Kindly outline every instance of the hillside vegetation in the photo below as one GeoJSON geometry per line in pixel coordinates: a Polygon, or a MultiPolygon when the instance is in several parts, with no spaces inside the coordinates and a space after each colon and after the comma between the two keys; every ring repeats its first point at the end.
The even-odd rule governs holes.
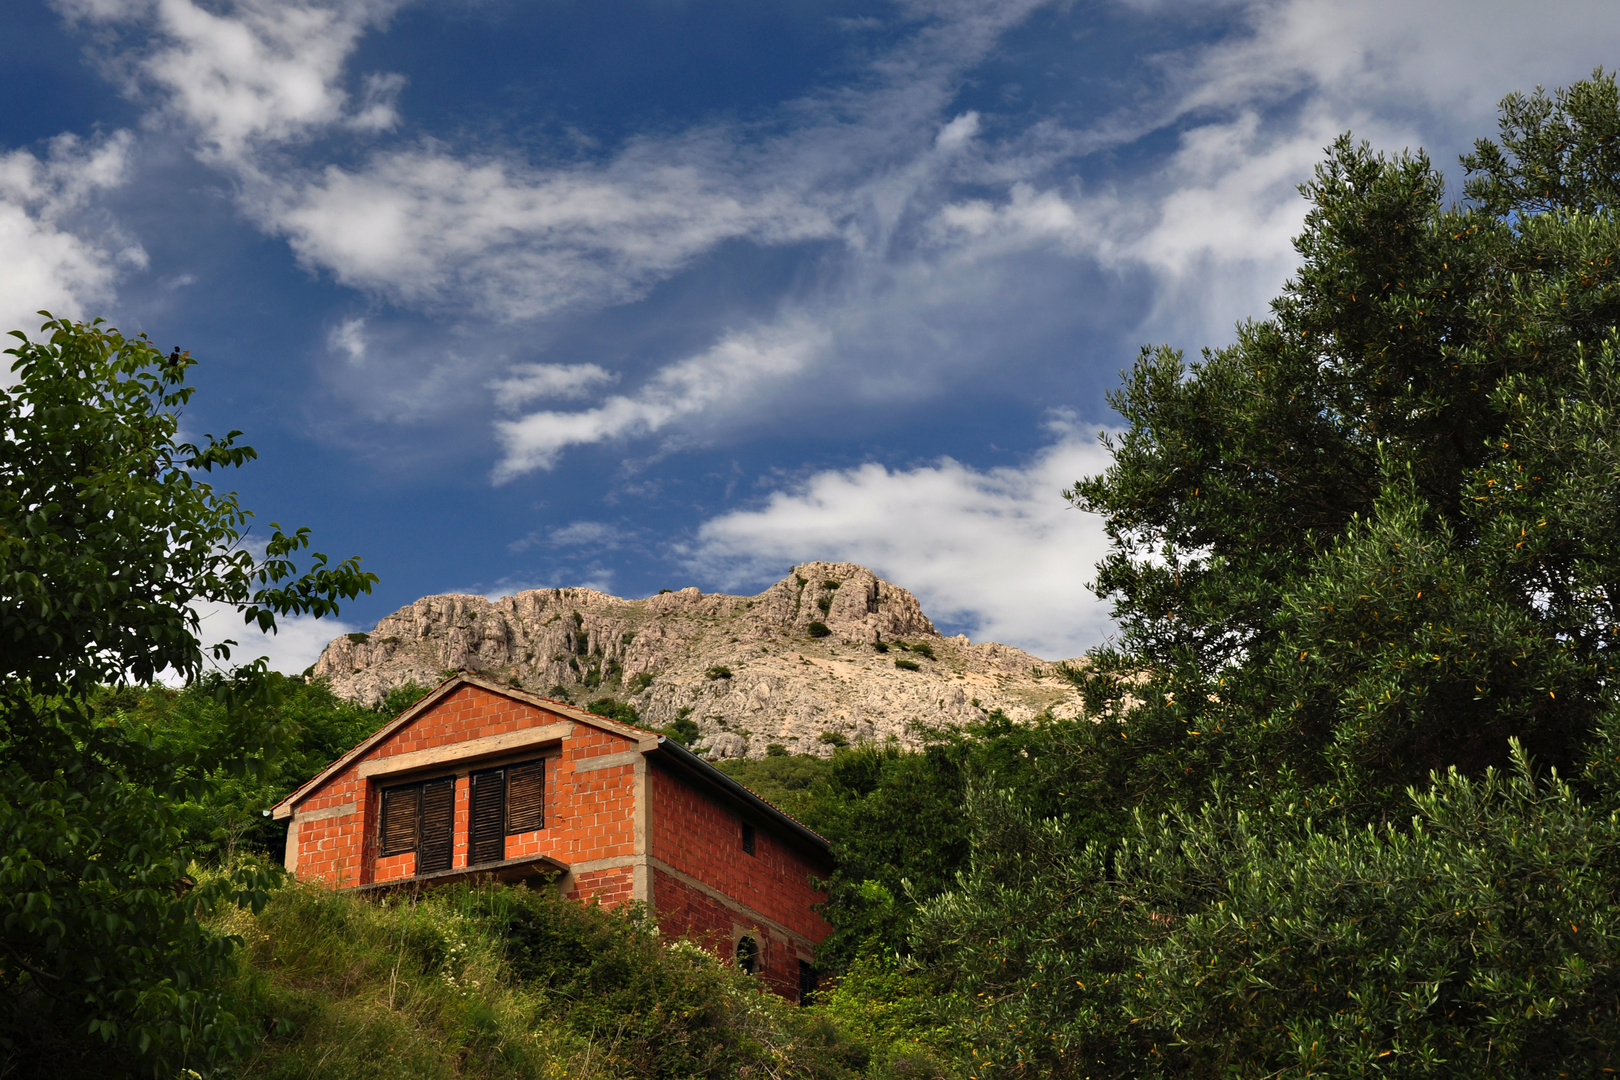
{"type": "Polygon", "coordinates": [[[7,597],[0,707],[0,1075],[441,1076],[1131,1078],[1605,1077],[1620,1069],[1620,293],[1620,91],[1602,72],[1564,91],[1505,100],[1498,140],[1477,143],[1458,205],[1422,154],[1381,155],[1344,137],[1302,190],[1310,205],[1296,273],[1267,317],[1191,365],[1172,350],[1145,350],[1112,400],[1127,423],[1106,474],[1077,480],[1067,498],[1105,518],[1112,544],[1097,586],[1115,605],[1119,639],[1064,675],[1086,697],[1087,719],[973,717],[900,744],[850,744],[823,758],[777,752],[724,766],[830,838],[838,861],[824,908],[836,931],[819,958],[834,984],[811,1008],[782,1004],[688,944],[660,941],[636,911],[608,912],[494,887],[376,903],[290,884],[266,858],[278,838],[254,813],[382,716],[254,667],[206,678],[191,601],[214,599],[259,622],[293,612],[325,614],[370,585],[356,564],[292,566],[308,536],[277,530],[265,564],[239,552],[241,511],[194,477],[248,459],[230,436],[201,449],[172,443],[185,364],[90,325],[53,323],[51,343],[19,348],[19,386],[6,392],[8,474],[36,487],[0,496],[0,547],[7,597]],[[167,664],[192,679],[185,692],[104,688],[151,678],[167,664]]]}

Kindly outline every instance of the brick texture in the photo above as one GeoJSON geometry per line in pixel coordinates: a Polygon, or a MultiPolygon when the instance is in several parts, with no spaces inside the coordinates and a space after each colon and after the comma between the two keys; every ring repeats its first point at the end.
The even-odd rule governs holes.
{"type": "MultiPolygon", "coordinates": [[[[739,939],[750,936],[758,946],[763,985],[793,999],[798,995],[800,961],[808,962],[830,928],[812,908],[821,898],[811,881],[830,872],[825,856],[763,818],[665,768],[657,759],[635,755],[575,771],[578,765],[639,748],[631,734],[594,726],[472,684],[462,684],[304,796],[295,807],[298,816],[353,803],[354,813],[295,822],[297,876],[338,888],[406,879],[415,874],[415,854],[376,857],[382,790],[401,778],[358,776],[361,763],[559,723],[572,724],[560,745],[546,749],[545,828],[505,838],[506,859],[545,855],[576,868],[562,883],[567,895],[609,907],[635,899],[638,869],[665,935],[691,938],[727,960],[734,958],[739,939]],[[649,801],[642,815],[645,828],[638,836],[638,790],[644,786],[649,801]],[[754,853],[743,850],[743,823],[755,826],[754,853]]],[[[484,766],[464,759],[408,776],[409,781],[455,775],[453,869],[468,866],[469,772],[484,766]]]]}
{"type": "MultiPolygon", "coordinates": [[[[359,763],[567,721],[567,717],[472,686],[462,686],[301,799],[296,810],[302,814],[352,802],[360,809],[352,815],[298,823],[297,875],[338,888],[411,877],[415,872],[415,855],[375,857],[382,789],[400,781],[393,778],[359,778],[359,763]]],[[[547,855],[569,864],[634,854],[633,768],[629,765],[573,774],[576,761],[633,749],[636,744],[625,736],[576,723],[562,750],[547,758],[545,829],[506,838],[506,858],[547,855]]],[[[480,766],[464,761],[420,773],[420,778],[456,775],[455,826],[452,868],[467,866],[469,770],[480,766]]]]}

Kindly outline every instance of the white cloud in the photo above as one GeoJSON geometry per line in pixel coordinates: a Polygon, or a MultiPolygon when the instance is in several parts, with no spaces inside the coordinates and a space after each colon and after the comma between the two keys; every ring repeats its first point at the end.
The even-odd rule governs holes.
{"type": "Polygon", "coordinates": [[[233,0],[212,10],[189,0],[69,0],[63,6],[78,17],[110,22],[132,20],[148,25],[161,41],[138,61],[139,76],[164,94],[169,108],[195,129],[204,158],[222,164],[249,166],[254,148],[270,143],[303,138],[315,130],[336,126],[372,131],[388,129],[398,121],[394,101],[404,81],[399,75],[367,75],[358,111],[340,83],[348,58],[363,32],[385,20],[398,4],[389,0],[335,0],[308,2],[293,0],[233,0]]]}
{"type": "Polygon", "coordinates": [[[33,334],[42,320],[35,312],[44,308],[60,316],[77,318],[92,314],[92,306],[109,301],[121,272],[146,267],[145,250],[115,229],[88,219],[84,211],[97,195],[125,183],[132,138],[123,131],[89,144],[69,134],[52,139],[43,158],[22,149],[0,154],[0,285],[0,333],[17,328],[33,334]]]}
{"type": "Polygon", "coordinates": [[[542,411],[495,425],[505,454],[494,472],[498,483],[531,470],[552,468],[562,451],[571,446],[657,433],[717,408],[743,408],[773,387],[797,375],[825,344],[825,332],[816,327],[788,324],[764,333],[735,333],[702,354],[665,367],[634,395],[613,395],[600,405],[580,412],[542,411]]]}
{"type": "MultiPolygon", "coordinates": [[[[1305,211],[1294,189],[1334,136],[1350,126],[1390,148],[1427,142],[1444,164],[1466,136],[1488,131],[1496,100],[1508,90],[1575,79],[1606,58],[1620,15],[1610,0],[1568,0],[1554,17],[1525,4],[1398,0],[1132,0],[1156,19],[1222,19],[1233,27],[1210,43],[1144,59],[1134,103],[1071,128],[1049,117],[1023,129],[1017,115],[961,110],[955,98],[1005,33],[1042,5],[1039,1],[905,3],[903,33],[856,78],[785,104],[756,127],[738,121],[634,139],[601,159],[570,166],[537,165],[498,145],[470,155],[420,137],[374,141],[398,125],[399,75],[362,73],[353,92],[347,67],[361,35],[388,19],[396,0],[91,0],[62,0],[86,18],[137,18],[154,38],[129,69],[195,132],[201,156],[234,171],[245,210],[268,232],[285,237],[304,265],[374,296],[451,321],[482,317],[523,327],[637,299],[732,242],[782,246],[817,240],[829,254],[780,297],[777,313],[718,322],[710,344],[669,360],[617,392],[599,365],[535,365],[488,384],[498,411],[541,403],[533,415],[496,417],[497,481],[554,465],[568,447],[621,439],[706,440],[737,417],[791,414],[806,385],[844,400],[939,395],[1003,366],[1020,333],[1078,334],[1082,305],[1026,300],[1055,275],[1100,273],[1149,283],[1133,335],[1193,346],[1228,339],[1235,319],[1262,314],[1295,260],[1289,242],[1305,211]],[[1115,187],[1079,183],[1090,157],[1175,130],[1176,150],[1115,187]],[[290,152],[319,134],[342,140],[342,164],[290,152]]],[[[444,348],[382,395],[369,380],[354,396],[400,420],[474,398],[446,388],[483,386],[498,361],[444,348]]],[[[404,350],[369,349],[359,323],[341,327],[333,348],[407,368],[404,350]]]]}
{"type": "Polygon", "coordinates": [[[606,166],[543,171],[513,161],[467,161],[430,147],[378,154],[361,169],[327,168],[313,178],[285,178],[268,185],[252,210],[270,230],[283,234],[306,265],[329,270],[341,282],[404,304],[432,309],[465,305],[505,320],[527,319],[633,299],[724,241],[744,238],[766,245],[834,236],[836,227],[825,211],[796,193],[739,178],[723,162],[705,158],[730,151],[700,138],[683,144],[639,147],[606,166]]]}
{"type": "Polygon", "coordinates": [[[365,333],[365,320],[362,316],[343,321],[328,334],[328,344],[331,349],[345,353],[352,364],[360,364],[365,360],[367,348],[365,333]]]}
{"type": "Polygon", "coordinates": [[[616,376],[598,365],[588,363],[571,365],[549,364],[528,364],[515,366],[510,377],[490,383],[498,408],[510,409],[541,399],[574,399],[587,395],[594,386],[615,381],[616,376]]]}
{"type": "MultiPolygon", "coordinates": [[[[300,674],[315,662],[328,643],[334,638],[357,629],[354,625],[337,619],[300,616],[278,618],[278,633],[265,635],[256,627],[243,624],[239,611],[235,606],[211,603],[199,605],[200,635],[205,651],[217,643],[229,640],[237,642],[231,649],[231,656],[225,666],[239,666],[264,656],[273,670],[292,675],[300,674]]],[[[172,671],[165,681],[172,681],[172,671]]]]}
{"type": "Polygon", "coordinates": [[[554,546],[586,546],[599,547],[616,546],[617,535],[615,529],[606,523],[590,521],[577,521],[553,531],[548,540],[554,546]]]}
{"type": "Polygon", "coordinates": [[[1060,438],[1023,465],[978,471],[948,458],[926,466],[894,471],[877,464],[821,473],[769,497],[762,508],[729,513],[704,523],[691,556],[694,567],[730,587],[755,582],[789,563],[814,559],[855,561],[915,593],[933,618],[972,627],[972,637],[1015,645],[1052,659],[1075,656],[1110,633],[1108,610],[1086,587],[1107,547],[1100,519],[1069,507],[1059,493],[1080,478],[1101,472],[1111,463],[1107,452],[1066,420],[1056,425],[1060,438]]]}

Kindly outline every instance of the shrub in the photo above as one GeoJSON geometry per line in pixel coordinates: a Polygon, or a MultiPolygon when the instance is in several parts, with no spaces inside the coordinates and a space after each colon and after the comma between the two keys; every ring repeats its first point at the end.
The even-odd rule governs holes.
{"type": "Polygon", "coordinates": [[[646,690],[655,680],[655,676],[648,672],[642,672],[632,677],[628,685],[630,693],[638,694],[646,690]]]}
{"type": "Polygon", "coordinates": [[[274,1077],[552,1077],[613,1078],[778,1076],[786,1080],[838,1080],[867,1052],[827,1022],[758,989],[758,982],[685,941],[664,946],[644,908],[632,904],[612,911],[559,898],[547,889],[452,886],[422,895],[373,900],[291,883],[275,892],[261,917],[231,916],[227,928],[248,940],[247,961],[234,983],[238,1013],[263,1034],[251,1075],[274,1077]]]}
{"type": "Polygon", "coordinates": [[[830,612],[831,598],[825,595],[820,597],[816,600],[816,606],[824,615],[830,612]]]}
{"type": "Polygon", "coordinates": [[[936,657],[932,646],[927,643],[916,643],[909,646],[909,651],[915,654],[921,655],[930,660],[934,660],[936,657]]]}
{"type": "Polygon", "coordinates": [[[641,726],[641,719],[636,708],[628,702],[621,702],[611,697],[604,697],[590,702],[586,707],[590,712],[631,725],[641,726]]]}
{"type": "Polygon", "coordinates": [[[732,671],[728,666],[722,665],[713,665],[706,670],[705,675],[711,680],[729,679],[732,678],[732,671]]]}
{"type": "Polygon", "coordinates": [[[659,731],[664,735],[682,746],[689,747],[695,743],[702,735],[696,722],[690,719],[689,714],[690,710],[683,710],[677,719],[659,731]]]}
{"type": "Polygon", "coordinates": [[[903,670],[916,671],[920,671],[920,665],[915,661],[903,658],[897,658],[894,662],[895,667],[903,670]]]}
{"type": "Polygon", "coordinates": [[[767,744],[766,753],[766,757],[784,757],[788,756],[788,750],[784,744],[776,743],[767,744]]]}
{"type": "Polygon", "coordinates": [[[885,654],[889,651],[890,647],[888,643],[879,640],[873,642],[873,647],[875,651],[881,654],[885,654]]]}
{"type": "Polygon", "coordinates": [[[807,631],[810,637],[815,638],[824,638],[830,636],[832,631],[825,623],[818,620],[808,624],[807,631]]]}
{"type": "Polygon", "coordinates": [[[847,747],[849,744],[847,737],[841,733],[832,731],[827,731],[821,733],[818,737],[819,742],[839,748],[847,747]]]}
{"type": "Polygon", "coordinates": [[[352,643],[357,644],[361,644],[366,643],[369,639],[369,634],[364,632],[351,632],[346,635],[347,639],[352,643]]]}

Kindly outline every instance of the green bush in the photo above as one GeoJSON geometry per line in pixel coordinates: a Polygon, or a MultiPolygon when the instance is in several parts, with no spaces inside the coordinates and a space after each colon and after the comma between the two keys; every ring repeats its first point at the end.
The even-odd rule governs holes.
{"type": "Polygon", "coordinates": [[[809,636],[813,638],[824,638],[830,636],[832,632],[830,628],[823,622],[817,620],[809,623],[807,629],[809,636]]]}
{"type": "Polygon", "coordinates": [[[730,667],[723,665],[715,665],[708,668],[705,673],[706,677],[712,680],[728,679],[732,678],[732,673],[730,667]]]}
{"type": "Polygon", "coordinates": [[[638,710],[631,704],[608,696],[589,702],[586,706],[587,711],[634,726],[641,726],[641,720],[638,710]]]}
{"type": "Polygon", "coordinates": [[[925,642],[923,643],[916,643],[909,646],[909,651],[915,654],[923,656],[930,660],[936,659],[935,653],[931,644],[925,642]]]}
{"type": "Polygon", "coordinates": [[[220,925],[248,942],[243,966],[230,985],[238,1014],[263,1035],[245,1075],[253,1077],[379,1077],[626,1078],[779,1076],[796,1080],[836,1080],[851,1075],[849,1041],[824,1019],[760,991],[757,981],[691,944],[663,941],[641,907],[610,910],[558,898],[548,889],[447,887],[422,895],[371,899],[290,883],[275,891],[262,915],[231,914],[220,925]]]}
{"type": "Polygon", "coordinates": [[[915,661],[904,658],[898,658],[894,660],[894,666],[899,669],[910,671],[919,671],[921,665],[915,661]]]}
{"type": "Polygon", "coordinates": [[[690,719],[691,708],[683,708],[673,722],[661,729],[661,733],[683,746],[690,747],[700,738],[701,732],[696,722],[690,719]]]}

